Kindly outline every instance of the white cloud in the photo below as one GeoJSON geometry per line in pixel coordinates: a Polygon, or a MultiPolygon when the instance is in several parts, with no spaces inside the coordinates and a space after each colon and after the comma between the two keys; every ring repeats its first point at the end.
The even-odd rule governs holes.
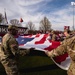
{"type": "Polygon", "coordinates": [[[52,28],[55,29],[61,30],[62,29],[63,31],[63,27],[66,25],[68,25],[72,27],[72,20],[73,18],[72,17],[73,15],[69,13],[72,13],[72,9],[71,6],[66,6],[68,5],[65,6],[66,8],[61,9],[57,11],[52,12],[53,11],[50,11],[50,7],[46,7],[47,2],[54,1],[52,0],[1,0],[0,3],[0,13],[3,13],[4,15],[4,8],[6,8],[7,16],[8,20],[10,20],[14,18],[18,19],[18,20],[22,17],[24,21],[23,24],[25,25],[28,21],[32,21],[36,26],[37,29],[39,27],[39,23],[44,16],[47,16],[50,21],[52,24],[52,28]],[[50,12],[46,13],[46,10],[49,10],[50,12]]]}
{"type": "Polygon", "coordinates": [[[48,15],[48,17],[50,21],[52,24],[52,28],[54,28],[56,30],[62,30],[60,29],[64,30],[64,26],[70,26],[71,30],[72,28],[73,23],[72,25],[73,19],[73,15],[69,13],[73,12],[72,11],[72,9],[73,8],[69,7],[66,9],[67,8],[61,9],[52,13],[48,13],[51,15],[48,15]]]}
{"type": "Polygon", "coordinates": [[[41,2],[45,0],[15,0],[17,3],[18,4],[22,6],[28,6],[36,4],[41,2]]]}

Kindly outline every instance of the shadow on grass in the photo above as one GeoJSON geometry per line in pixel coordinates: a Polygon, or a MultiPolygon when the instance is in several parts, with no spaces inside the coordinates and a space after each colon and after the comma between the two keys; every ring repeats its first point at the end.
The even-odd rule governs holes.
{"type": "MultiPolygon", "coordinates": [[[[57,67],[56,64],[52,64],[50,65],[38,66],[39,67],[28,68],[20,69],[21,72],[26,73],[32,72],[45,71],[50,70],[59,69],[58,65],[57,67]]],[[[36,51],[32,50],[28,55],[29,56],[40,56],[49,57],[42,51],[34,50],[36,51]]]]}
{"type": "Polygon", "coordinates": [[[6,75],[6,73],[4,69],[1,69],[0,71],[0,75],[6,75]]]}
{"type": "Polygon", "coordinates": [[[35,50],[31,50],[33,51],[29,51],[31,52],[27,55],[30,56],[44,56],[47,57],[45,56],[49,57],[44,53],[46,52],[35,50]]]}
{"type": "Polygon", "coordinates": [[[47,65],[38,67],[28,68],[20,69],[20,72],[25,73],[33,72],[44,71],[50,70],[59,69],[59,67],[58,67],[54,64],[50,64],[52,65],[47,65]]]}

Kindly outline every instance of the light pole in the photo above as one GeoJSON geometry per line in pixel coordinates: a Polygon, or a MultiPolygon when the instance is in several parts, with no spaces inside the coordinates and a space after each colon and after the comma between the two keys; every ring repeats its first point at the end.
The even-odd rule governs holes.
{"type": "Polygon", "coordinates": [[[73,31],[74,29],[74,10],[75,2],[71,2],[71,4],[73,7],[73,31]]]}

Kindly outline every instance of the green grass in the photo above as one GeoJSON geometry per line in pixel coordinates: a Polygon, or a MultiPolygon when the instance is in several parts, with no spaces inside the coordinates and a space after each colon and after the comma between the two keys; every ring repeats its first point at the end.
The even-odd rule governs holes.
{"type": "MultiPolygon", "coordinates": [[[[28,55],[23,57],[20,57],[19,63],[19,67],[20,69],[21,75],[67,75],[65,70],[60,69],[57,65],[55,65],[53,61],[42,52],[38,52],[34,51],[36,52],[32,52],[28,55]]],[[[0,66],[0,75],[5,75],[4,72],[3,66],[1,64],[0,66]]]]}

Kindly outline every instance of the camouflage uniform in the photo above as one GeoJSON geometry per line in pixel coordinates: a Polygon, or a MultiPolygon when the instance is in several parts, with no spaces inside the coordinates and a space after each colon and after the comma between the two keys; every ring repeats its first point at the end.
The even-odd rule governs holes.
{"type": "Polygon", "coordinates": [[[56,41],[56,35],[54,31],[52,31],[51,34],[51,39],[52,41],[56,41]]]}
{"type": "MultiPolygon", "coordinates": [[[[17,64],[18,55],[24,53],[22,54],[26,54],[28,51],[26,53],[26,49],[25,51],[22,50],[21,52],[18,47],[19,46],[18,43],[13,35],[9,33],[7,33],[2,39],[2,41],[0,49],[0,60],[5,69],[7,75],[19,75],[18,66],[17,67],[18,62],[17,64]]],[[[11,28],[10,26],[9,28],[11,28]]]]}
{"type": "Polygon", "coordinates": [[[52,41],[56,41],[56,34],[53,34],[52,37],[52,41]]]}
{"type": "Polygon", "coordinates": [[[75,52],[72,51],[75,51],[75,36],[70,38],[69,38],[63,41],[61,45],[55,49],[54,49],[51,51],[47,51],[46,53],[49,57],[53,57],[61,55],[67,52],[70,56],[72,60],[72,61],[69,68],[67,72],[68,75],[75,75],[75,52]]]}

